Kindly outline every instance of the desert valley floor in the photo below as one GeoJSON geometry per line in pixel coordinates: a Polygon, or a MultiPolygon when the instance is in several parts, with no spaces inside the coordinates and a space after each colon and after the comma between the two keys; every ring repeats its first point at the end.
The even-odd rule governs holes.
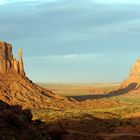
{"type": "Polygon", "coordinates": [[[114,83],[92,84],[48,84],[42,83],[41,86],[45,87],[50,90],[57,94],[65,96],[74,98],[74,99],[79,101],[75,107],[64,106],[63,108],[50,108],[50,110],[32,110],[34,115],[34,119],[40,119],[50,125],[50,131],[54,130],[65,134],[62,139],[67,140],[76,140],[81,139],[79,140],[113,139],[140,139],[140,94],[131,91],[133,89],[129,89],[130,91],[126,91],[117,93],[110,93],[112,90],[117,89],[121,85],[118,83],[114,83]]]}

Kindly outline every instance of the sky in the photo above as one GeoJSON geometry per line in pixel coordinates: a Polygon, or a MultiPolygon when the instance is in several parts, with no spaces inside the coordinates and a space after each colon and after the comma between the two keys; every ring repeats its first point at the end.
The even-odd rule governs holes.
{"type": "Polygon", "coordinates": [[[17,58],[18,48],[23,48],[23,56],[26,74],[31,79],[36,82],[71,82],[77,83],[112,82],[119,82],[125,80],[128,76],[130,68],[137,59],[140,58],[140,0],[0,0],[0,40],[8,42],[13,45],[13,53],[17,58]]]}

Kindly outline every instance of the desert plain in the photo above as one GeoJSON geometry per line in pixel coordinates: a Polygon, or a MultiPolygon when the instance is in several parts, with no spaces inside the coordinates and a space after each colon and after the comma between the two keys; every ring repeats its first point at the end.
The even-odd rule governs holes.
{"type": "Polygon", "coordinates": [[[69,107],[69,106],[59,109],[50,109],[50,111],[42,110],[38,112],[34,111],[33,112],[35,119],[41,119],[49,124],[50,122],[50,129],[55,129],[59,131],[59,127],[63,130],[67,131],[68,134],[65,135],[61,138],[66,139],[72,140],[72,139],[76,140],[77,138],[82,140],[89,139],[125,139],[139,139],[140,118],[140,95],[132,89],[131,90],[117,93],[112,91],[119,90],[117,89],[121,87],[121,83],[104,83],[76,84],[54,83],[40,83],[40,85],[52,91],[57,94],[68,97],[68,98],[72,98],[78,102],[76,106],[69,107]]]}

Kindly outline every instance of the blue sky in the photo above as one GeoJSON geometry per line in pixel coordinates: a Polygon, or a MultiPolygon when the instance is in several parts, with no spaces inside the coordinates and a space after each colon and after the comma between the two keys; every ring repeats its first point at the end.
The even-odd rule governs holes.
{"type": "Polygon", "coordinates": [[[127,77],[131,66],[140,56],[140,0],[65,0],[0,0],[0,39],[9,42],[13,44],[13,52],[17,57],[17,51],[19,47],[23,48],[25,68],[27,76],[34,81],[43,82],[95,82],[118,82],[123,80],[127,77]]]}

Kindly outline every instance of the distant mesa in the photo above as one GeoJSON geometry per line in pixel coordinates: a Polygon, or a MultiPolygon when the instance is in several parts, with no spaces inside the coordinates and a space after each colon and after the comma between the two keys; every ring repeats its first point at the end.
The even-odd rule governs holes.
{"type": "Polygon", "coordinates": [[[140,81],[140,59],[138,59],[134,65],[135,66],[132,66],[128,80],[129,79],[131,81],[140,81]]]}
{"type": "Polygon", "coordinates": [[[140,60],[139,58],[131,68],[128,79],[124,81],[124,84],[136,83],[140,83],[140,60]]]}
{"type": "Polygon", "coordinates": [[[13,57],[12,50],[12,45],[5,42],[0,42],[0,73],[3,74],[7,73],[8,72],[16,73],[18,74],[25,75],[23,62],[22,55],[22,50],[20,47],[19,52],[19,60],[15,60],[17,59],[13,57]]]}

